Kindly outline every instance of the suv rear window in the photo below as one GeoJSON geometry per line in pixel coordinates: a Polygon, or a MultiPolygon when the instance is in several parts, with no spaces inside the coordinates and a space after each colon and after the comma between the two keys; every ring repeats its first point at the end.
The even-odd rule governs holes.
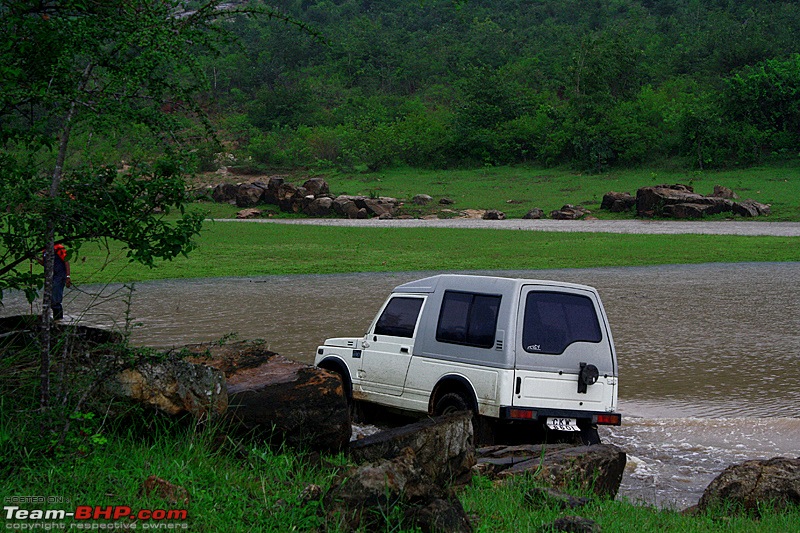
{"type": "Polygon", "coordinates": [[[602,338],[599,322],[592,300],[584,296],[570,294],[533,291],[529,293],[526,300],[522,340],[525,351],[533,353],[561,354],[571,344],[578,341],[593,342],[600,342],[602,338]]]}
{"type": "Polygon", "coordinates": [[[396,297],[390,300],[381,315],[376,324],[374,333],[380,335],[385,335],[412,338],[423,300],[423,298],[396,297]]]}
{"type": "Polygon", "coordinates": [[[443,298],[436,334],[436,341],[486,348],[492,347],[494,343],[501,298],[501,296],[453,291],[445,291],[443,298]]]}

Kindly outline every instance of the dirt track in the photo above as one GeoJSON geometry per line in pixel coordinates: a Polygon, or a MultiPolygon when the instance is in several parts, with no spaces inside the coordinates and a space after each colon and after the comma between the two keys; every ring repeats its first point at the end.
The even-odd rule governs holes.
{"type": "Polygon", "coordinates": [[[415,228],[420,227],[445,228],[520,230],[563,232],[589,232],[635,234],[697,234],[800,237],[800,222],[730,221],[716,221],[712,222],[692,221],[603,220],[558,221],[546,219],[534,220],[517,219],[498,221],[475,219],[447,219],[431,220],[415,219],[401,220],[397,219],[391,220],[368,219],[364,220],[334,219],[253,219],[247,220],[225,219],[217,219],[218,221],[256,223],[296,224],[334,226],[415,228]]]}

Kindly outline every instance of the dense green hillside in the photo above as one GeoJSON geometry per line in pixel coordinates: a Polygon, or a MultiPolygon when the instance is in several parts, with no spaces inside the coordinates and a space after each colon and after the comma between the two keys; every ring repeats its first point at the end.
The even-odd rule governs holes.
{"type": "MultiPolygon", "coordinates": [[[[564,164],[597,171],[613,165],[658,164],[668,159],[690,169],[749,165],[767,158],[797,157],[800,144],[800,54],[796,36],[800,30],[800,4],[765,0],[619,0],[609,1],[545,0],[524,2],[507,0],[283,0],[276,7],[309,26],[313,33],[300,33],[295,26],[245,18],[233,23],[243,42],[205,61],[213,86],[209,106],[234,164],[249,167],[309,165],[377,169],[397,164],[431,168],[533,162],[542,165],[564,164]]],[[[214,168],[217,148],[212,143],[200,150],[205,168],[214,168]]]]}

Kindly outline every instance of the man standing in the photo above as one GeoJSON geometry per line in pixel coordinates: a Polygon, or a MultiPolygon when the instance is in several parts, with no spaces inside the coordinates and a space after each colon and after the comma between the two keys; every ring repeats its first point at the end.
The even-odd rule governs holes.
{"type": "Polygon", "coordinates": [[[64,288],[71,286],[70,267],[67,257],[67,249],[61,244],[55,244],[54,249],[55,254],[54,257],[53,283],[51,302],[51,306],[53,313],[53,320],[59,320],[63,318],[63,309],[62,304],[64,288]]]}

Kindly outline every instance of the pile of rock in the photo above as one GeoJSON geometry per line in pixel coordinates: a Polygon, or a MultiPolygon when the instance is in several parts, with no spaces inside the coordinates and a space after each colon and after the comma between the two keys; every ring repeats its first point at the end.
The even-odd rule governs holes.
{"type": "Polygon", "coordinates": [[[258,181],[237,184],[223,183],[216,186],[211,193],[212,200],[219,203],[229,203],[245,209],[239,212],[238,218],[251,218],[261,216],[262,212],[255,208],[261,205],[277,205],[281,211],[291,213],[301,213],[314,217],[322,217],[336,215],[348,218],[366,218],[372,216],[383,218],[391,218],[399,204],[395,198],[340,195],[332,195],[328,184],[323,178],[316,177],[309,179],[299,186],[287,181],[284,176],[272,176],[266,182],[258,181]]]}
{"type": "Polygon", "coordinates": [[[770,214],[770,206],[750,199],[737,202],[738,197],[731,189],[716,185],[712,194],[708,196],[697,194],[691,186],[680,184],[663,184],[639,188],[635,197],[625,192],[608,192],[603,198],[600,208],[622,213],[635,207],[638,217],[651,218],[656,216],[681,219],[700,218],[704,216],[727,212],[746,217],[752,217],[770,214]]]}

